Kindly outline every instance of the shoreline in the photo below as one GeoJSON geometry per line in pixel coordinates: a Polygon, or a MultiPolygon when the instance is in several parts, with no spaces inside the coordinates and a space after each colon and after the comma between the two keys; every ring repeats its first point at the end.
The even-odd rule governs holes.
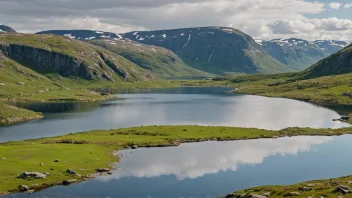
{"type": "MultiPolygon", "coordinates": [[[[149,126],[147,127],[138,127],[123,129],[100,131],[84,132],[57,137],[2,143],[0,145],[0,152],[4,149],[11,150],[16,153],[23,153],[28,148],[35,146],[39,148],[35,155],[39,155],[39,159],[47,157],[40,152],[49,152],[49,156],[56,155],[63,150],[71,149],[71,156],[60,157],[66,162],[61,164],[52,163],[53,158],[48,160],[28,159],[31,167],[24,170],[43,172],[48,170],[48,168],[56,165],[60,165],[60,171],[55,171],[51,172],[47,179],[35,180],[18,179],[10,180],[8,186],[0,190],[0,195],[9,194],[21,192],[12,186],[28,185],[31,190],[42,190],[54,186],[62,184],[62,180],[75,179],[79,182],[92,179],[91,175],[98,173],[94,170],[101,167],[108,167],[112,170],[111,165],[119,162],[119,159],[114,156],[114,152],[129,148],[150,147],[164,147],[177,146],[183,143],[187,143],[211,141],[230,141],[255,139],[288,137],[297,136],[337,136],[341,135],[352,134],[352,128],[334,129],[291,128],[275,131],[250,128],[222,127],[198,126],[149,126]],[[76,177],[71,175],[67,175],[64,171],[69,168],[76,170],[85,169],[85,171],[79,171],[80,174],[89,176],[76,177]],[[66,163],[73,161],[71,157],[77,155],[74,153],[81,153],[80,157],[74,157],[78,160],[70,165],[66,163]],[[83,155],[82,150],[84,151],[88,149],[96,155],[83,155]],[[33,165],[33,161],[37,164],[43,161],[46,166],[33,165]],[[92,161],[92,164],[81,164],[82,161],[92,161]],[[49,179],[53,173],[56,176],[50,181],[43,181],[49,179]],[[94,161],[99,156],[100,161],[94,161]],[[55,148],[60,146],[60,151],[55,148]],[[51,151],[46,151],[49,147],[51,151]]],[[[8,170],[14,178],[22,173],[17,170],[8,170]]],[[[4,165],[0,164],[0,169],[6,169],[17,165],[12,163],[8,168],[4,165]]],[[[12,155],[10,153],[6,160],[11,160],[12,155]]],[[[36,156],[30,158],[36,158],[36,156]]]]}

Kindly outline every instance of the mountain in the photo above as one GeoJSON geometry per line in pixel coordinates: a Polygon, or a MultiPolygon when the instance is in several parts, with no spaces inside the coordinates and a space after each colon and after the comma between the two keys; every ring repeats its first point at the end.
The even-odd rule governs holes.
{"type": "Polygon", "coordinates": [[[139,66],[145,69],[153,72],[160,77],[177,77],[206,76],[210,76],[210,74],[205,72],[200,71],[186,65],[176,54],[171,51],[164,48],[155,46],[138,43],[130,40],[120,39],[100,39],[96,40],[88,41],[91,43],[102,47],[122,56],[127,59],[139,66]]]}
{"type": "Polygon", "coordinates": [[[343,49],[318,62],[300,74],[303,78],[312,78],[324,76],[336,75],[350,73],[352,72],[352,45],[349,45],[343,49]]]}
{"type": "Polygon", "coordinates": [[[85,30],[47,30],[49,31],[44,31],[36,33],[37,34],[51,34],[64,36],[79,40],[90,40],[97,39],[120,38],[122,37],[114,33],[101,31],[85,30]]]}
{"type": "Polygon", "coordinates": [[[16,31],[10,27],[9,26],[1,25],[0,26],[0,33],[3,32],[12,33],[16,33],[16,31]]]}
{"type": "Polygon", "coordinates": [[[200,70],[221,75],[235,73],[274,73],[292,71],[290,68],[280,63],[265,52],[263,48],[258,44],[249,36],[233,28],[219,27],[202,27],[198,28],[188,28],[168,30],[144,31],[139,31],[127,33],[121,35],[123,38],[133,40],[145,44],[158,46],[166,48],[172,51],[176,54],[188,65],[200,70]]]}
{"type": "Polygon", "coordinates": [[[329,54],[332,54],[337,52],[342,49],[348,45],[349,44],[343,41],[329,40],[318,40],[313,42],[319,46],[322,50],[329,54]]]}
{"type": "Polygon", "coordinates": [[[266,52],[277,60],[286,65],[292,68],[299,70],[303,70],[307,68],[313,64],[335,52],[342,49],[343,47],[347,46],[347,43],[340,41],[316,41],[312,42],[300,39],[293,38],[289,39],[276,39],[265,41],[267,40],[256,40],[256,42],[262,46],[266,52]]]}
{"type": "Polygon", "coordinates": [[[0,34],[0,53],[2,53],[2,57],[5,61],[4,65],[15,62],[41,74],[54,74],[75,79],[94,80],[104,80],[112,82],[121,81],[126,81],[133,82],[143,80],[154,79],[154,75],[117,54],[111,52],[95,45],[61,36],[47,35],[21,34],[0,34]]]}

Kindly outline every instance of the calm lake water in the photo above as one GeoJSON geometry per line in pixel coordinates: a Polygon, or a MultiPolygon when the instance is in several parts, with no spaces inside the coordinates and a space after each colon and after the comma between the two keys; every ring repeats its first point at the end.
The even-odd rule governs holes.
{"type": "Polygon", "coordinates": [[[225,93],[230,89],[224,88],[173,88],[171,89],[149,90],[138,93],[118,94],[119,99],[101,103],[74,103],[30,104],[21,104],[29,108],[35,110],[44,112],[45,118],[43,119],[5,127],[0,127],[0,142],[46,137],[54,136],[83,131],[87,131],[99,129],[110,129],[146,125],[213,125],[247,127],[253,127],[276,130],[288,127],[336,128],[351,126],[347,124],[339,122],[333,122],[332,119],[340,118],[341,115],[330,109],[314,105],[309,103],[286,99],[274,98],[268,98],[259,96],[239,95],[231,93],[225,93]]]}
{"type": "Polygon", "coordinates": [[[352,136],[347,135],[338,137],[299,137],[272,139],[264,139],[228,142],[211,142],[183,144],[178,147],[139,149],[122,151],[122,161],[117,165],[119,169],[113,172],[113,175],[104,177],[65,187],[58,186],[30,195],[20,194],[10,195],[5,197],[28,197],[32,198],[51,197],[105,198],[110,197],[135,198],[211,198],[223,195],[237,190],[260,185],[291,184],[309,180],[334,178],[351,174],[352,160],[352,155],[350,155],[352,136]]]}

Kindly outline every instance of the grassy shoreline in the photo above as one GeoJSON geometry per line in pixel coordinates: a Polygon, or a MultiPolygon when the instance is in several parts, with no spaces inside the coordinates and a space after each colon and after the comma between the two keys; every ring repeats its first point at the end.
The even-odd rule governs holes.
{"type": "Polygon", "coordinates": [[[350,191],[352,188],[352,175],[348,176],[345,176],[337,178],[333,178],[322,180],[316,180],[308,181],[291,185],[281,185],[263,186],[255,187],[237,191],[233,193],[228,194],[225,198],[235,197],[233,198],[240,197],[254,197],[257,195],[259,195],[272,198],[291,197],[303,198],[312,197],[351,197],[350,192],[343,192],[339,187],[339,186],[343,188],[350,189],[346,191],[350,191]]]}
{"type": "Polygon", "coordinates": [[[265,138],[274,138],[288,136],[305,136],[309,135],[324,136],[330,136],[348,134],[352,134],[352,128],[330,129],[291,128],[275,131],[251,128],[221,127],[193,126],[149,126],[145,127],[138,127],[123,129],[85,132],[56,137],[4,143],[0,144],[0,194],[19,192],[18,185],[27,185],[32,189],[40,189],[49,187],[55,185],[61,184],[63,180],[74,178],[81,181],[91,178],[96,173],[95,168],[109,167],[112,163],[116,163],[119,159],[111,154],[115,151],[128,148],[132,146],[145,147],[155,147],[176,146],[182,143],[191,142],[214,141],[226,141],[265,138]],[[50,173],[46,179],[21,179],[15,178],[25,171],[46,172],[50,173]],[[78,172],[82,177],[71,176],[64,171],[69,168],[78,172]],[[53,161],[56,159],[60,159],[59,163],[53,161]]]}

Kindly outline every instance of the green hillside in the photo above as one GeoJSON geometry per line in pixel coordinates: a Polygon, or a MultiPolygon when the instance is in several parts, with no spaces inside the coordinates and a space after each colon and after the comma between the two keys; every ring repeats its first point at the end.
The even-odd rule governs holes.
{"type": "Polygon", "coordinates": [[[122,56],[132,62],[144,69],[149,70],[156,74],[158,76],[163,78],[178,77],[188,77],[207,76],[211,76],[211,74],[192,68],[186,65],[176,54],[171,51],[164,48],[155,46],[147,45],[128,40],[120,39],[101,39],[89,41],[91,43],[100,46],[122,56]]]}

